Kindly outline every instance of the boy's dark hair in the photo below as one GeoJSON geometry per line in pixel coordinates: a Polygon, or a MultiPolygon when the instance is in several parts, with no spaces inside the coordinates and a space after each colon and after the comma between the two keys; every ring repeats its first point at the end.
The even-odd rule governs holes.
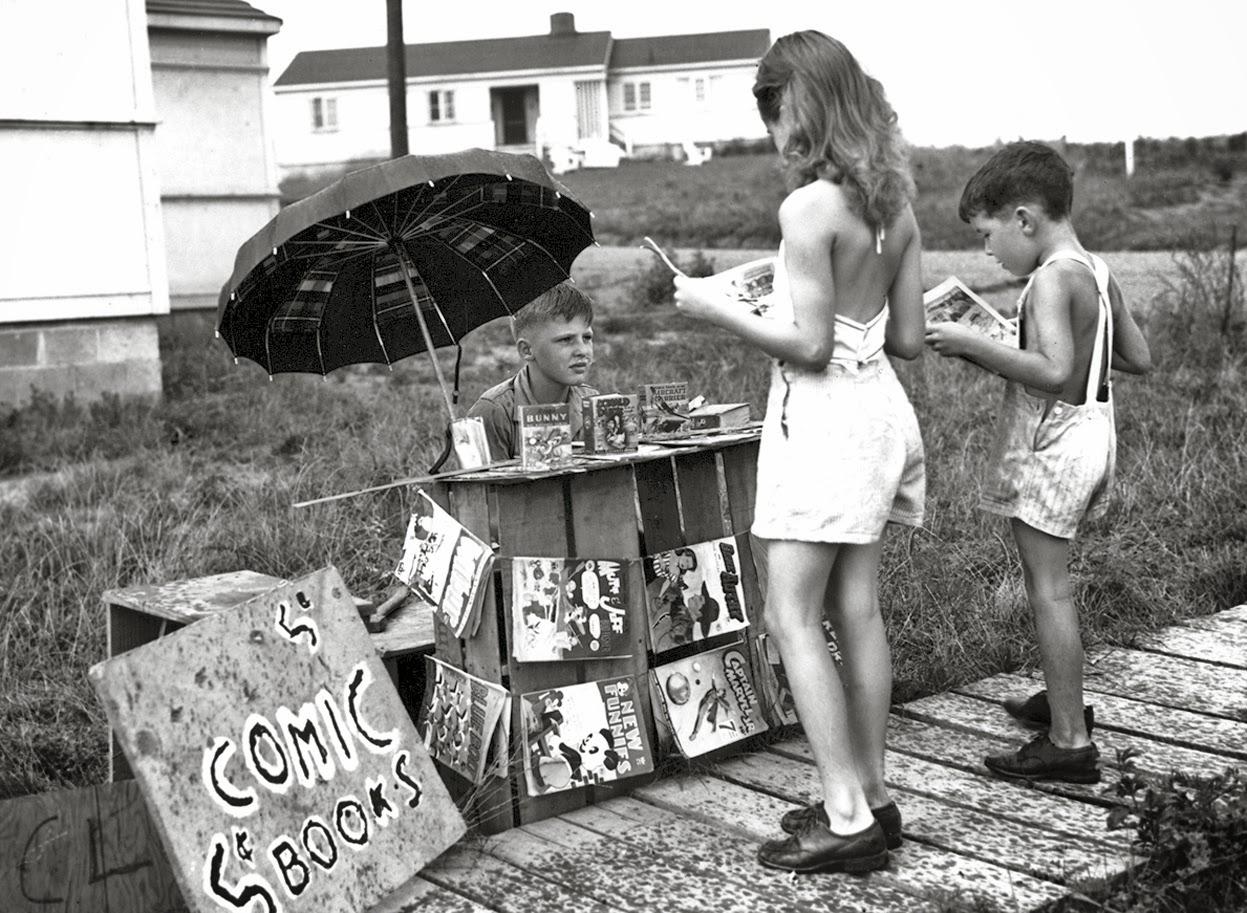
{"type": "Polygon", "coordinates": [[[960,198],[958,213],[962,221],[967,223],[977,214],[995,215],[1003,209],[1027,203],[1040,203],[1051,219],[1064,219],[1070,214],[1073,195],[1073,169],[1055,150],[1041,143],[1030,141],[1019,141],[1008,145],[996,152],[967,182],[960,198]]]}
{"type": "Polygon", "coordinates": [[[593,319],[593,309],[591,300],[567,280],[543,293],[523,307],[514,315],[512,328],[516,339],[523,337],[533,326],[552,320],[570,320],[581,317],[591,326],[593,319]]]}

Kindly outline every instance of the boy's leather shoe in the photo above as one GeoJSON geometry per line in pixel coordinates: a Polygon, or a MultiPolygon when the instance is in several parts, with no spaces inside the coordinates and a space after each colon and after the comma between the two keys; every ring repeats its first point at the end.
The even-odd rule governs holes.
{"type": "MultiPolygon", "coordinates": [[[[1045,729],[1051,726],[1051,712],[1046,690],[1042,690],[1025,699],[1007,698],[1002,701],[1002,705],[1008,714],[1026,727],[1032,729],[1045,729]]],[[[1094,726],[1094,706],[1084,706],[1084,721],[1089,738],[1094,726]]]]}
{"type": "MultiPolygon", "coordinates": [[[[881,808],[871,808],[872,815],[883,830],[887,848],[891,850],[899,848],[902,842],[902,816],[894,800],[881,808]]],[[[780,826],[785,833],[795,834],[803,827],[805,822],[813,818],[817,820],[824,826],[828,826],[828,820],[822,800],[788,812],[781,817],[780,826]]]]}
{"type": "Polygon", "coordinates": [[[1099,753],[1094,743],[1082,748],[1064,749],[1054,745],[1044,732],[1015,752],[985,757],[984,763],[991,772],[1003,777],[1030,781],[1041,780],[1056,780],[1072,783],[1096,783],[1100,781],[1100,773],[1098,765],[1099,753]]]}
{"type": "Polygon", "coordinates": [[[862,873],[886,867],[889,858],[884,833],[878,822],[874,821],[866,828],[856,833],[845,835],[834,834],[819,820],[811,816],[798,832],[783,839],[768,841],[761,846],[757,855],[758,861],[766,867],[798,873],[837,872],[862,873]]]}

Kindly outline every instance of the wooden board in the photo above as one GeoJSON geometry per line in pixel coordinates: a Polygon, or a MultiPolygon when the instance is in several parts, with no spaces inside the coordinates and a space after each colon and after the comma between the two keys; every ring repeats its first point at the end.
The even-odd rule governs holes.
{"type": "Polygon", "coordinates": [[[105,605],[118,605],[151,616],[183,624],[232,608],[283,583],[281,578],[245,570],[241,570],[160,584],[146,584],[105,591],[101,599],[105,605]]]}
{"type": "Polygon", "coordinates": [[[1243,719],[1247,711],[1247,670],[1230,668],[1161,654],[1122,649],[1089,654],[1084,687],[1169,706],[1236,719],[1243,719]]]}
{"type": "Polygon", "coordinates": [[[1126,645],[1138,649],[1164,653],[1179,657],[1229,666],[1241,670],[1247,669],[1247,626],[1231,618],[1215,622],[1211,622],[1202,627],[1173,626],[1160,631],[1140,635],[1126,645]]]}
{"type": "Polygon", "coordinates": [[[171,869],[135,781],[129,781],[23,797],[0,802],[0,892],[5,913],[46,913],[50,911],[108,911],[112,913],[168,913],[185,909],[171,869]]]}
{"type": "Polygon", "coordinates": [[[197,913],[218,913],[219,899],[249,892],[283,902],[288,911],[358,913],[397,889],[464,833],[464,826],[374,650],[344,583],[335,568],[327,568],[93,667],[89,674],[136,776],[188,907],[197,913]]]}

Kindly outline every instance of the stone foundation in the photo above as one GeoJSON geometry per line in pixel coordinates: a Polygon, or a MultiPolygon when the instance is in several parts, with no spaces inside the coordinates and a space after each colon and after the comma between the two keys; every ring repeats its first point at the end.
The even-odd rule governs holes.
{"type": "Polygon", "coordinates": [[[29,403],[33,387],[60,400],[71,393],[77,402],[98,400],[106,392],[120,395],[159,397],[163,391],[156,319],[149,317],[123,319],[0,325],[0,408],[12,408],[29,403]]]}

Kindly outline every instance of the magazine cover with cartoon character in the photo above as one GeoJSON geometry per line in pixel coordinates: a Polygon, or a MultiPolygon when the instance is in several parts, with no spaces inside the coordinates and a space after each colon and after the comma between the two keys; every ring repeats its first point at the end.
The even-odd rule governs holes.
{"type": "Polygon", "coordinates": [[[741,642],[657,666],[651,672],[653,684],[651,692],[657,724],[668,731],[679,751],[687,758],[698,756],[765,731],[769,728],[764,715],[760,696],[755,686],[746,646],[741,642]]]}
{"type": "Polygon", "coordinates": [[[740,549],[735,537],[726,537],[659,553],[644,559],[647,607],[652,647],[656,653],[704,640],[713,636],[743,629],[749,625],[741,582],[740,549]]]}
{"type": "Polygon", "coordinates": [[[646,731],[643,707],[637,701],[638,692],[633,677],[625,676],[523,694],[521,698],[521,723],[524,746],[524,767],[528,794],[535,797],[558,791],[570,790],[653,772],[653,753],[646,731]]]}
{"type": "Polygon", "coordinates": [[[620,562],[594,559],[573,559],[516,557],[511,559],[512,590],[510,602],[513,657],[522,662],[626,657],[632,655],[632,632],[628,618],[624,567],[620,562]]]}
{"type": "Polygon", "coordinates": [[[505,688],[473,676],[428,655],[426,691],[422,709],[421,731],[430,756],[474,783],[481,783],[487,772],[506,777],[505,740],[498,738],[498,731],[510,714],[511,696],[505,688]],[[504,758],[495,757],[501,746],[504,758]]]}
{"type": "Polygon", "coordinates": [[[475,628],[486,580],[493,563],[493,553],[484,542],[469,531],[423,492],[419,490],[407,529],[402,555],[393,575],[410,588],[420,600],[444,613],[447,623],[458,637],[475,628]]]}

